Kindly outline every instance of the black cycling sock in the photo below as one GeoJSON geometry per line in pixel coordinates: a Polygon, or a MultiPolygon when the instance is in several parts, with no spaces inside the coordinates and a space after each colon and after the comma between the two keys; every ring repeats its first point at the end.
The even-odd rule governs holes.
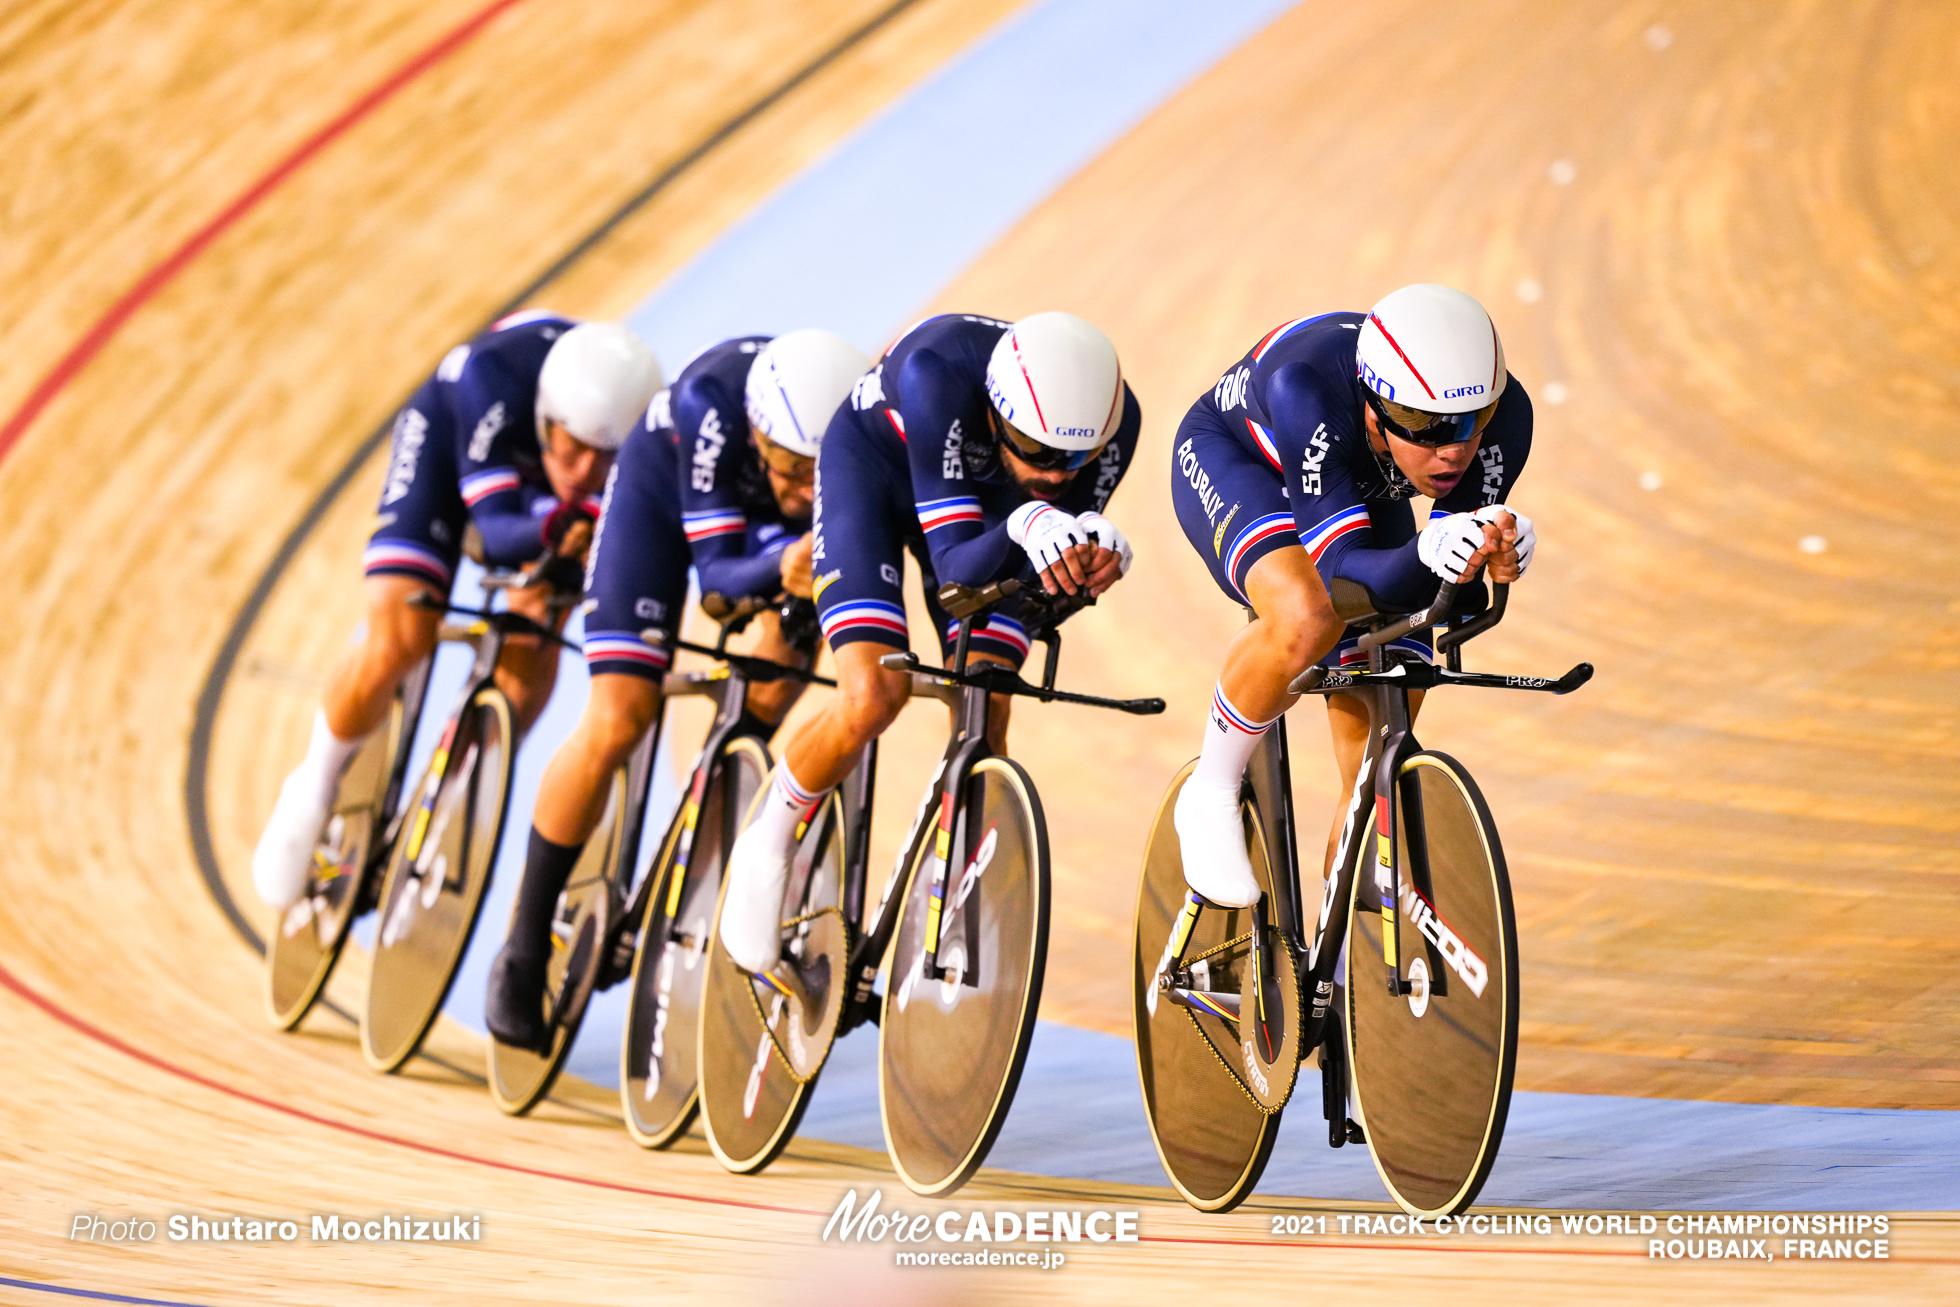
{"type": "Polygon", "coordinates": [[[516,898],[516,904],[506,948],[513,956],[534,963],[549,957],[551,921],[560,895],[583,850],[584,844],[562,845],[547,840],[533,827],[530,832],[524,873],[516,898]]]}
{"type": "Polygon", "coordinates": [[[752,735],[767,744],[772,738],[781,723],[772,723],[763,719],[751,709],[745,708],[736,725],[736,733],[752,735]]]}

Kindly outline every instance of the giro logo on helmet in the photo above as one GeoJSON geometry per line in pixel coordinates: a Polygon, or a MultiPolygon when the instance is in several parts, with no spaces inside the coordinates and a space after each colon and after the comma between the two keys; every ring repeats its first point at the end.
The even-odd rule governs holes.
{"type": "Polygon", "coordinates": [[[1485,393],[1487,387],[1481,384],[1448,389],[1442,393],[1442,397],[1448,399],[1485,393]]]}
{"type": "Polygon", "coordinates": [[[1396,389],[1393,384],[1380,376],[1363,360],[1357,359],[1358,372],[1364,384],[1383,397],[1392,400],[1396,399],[1396,389]]]}

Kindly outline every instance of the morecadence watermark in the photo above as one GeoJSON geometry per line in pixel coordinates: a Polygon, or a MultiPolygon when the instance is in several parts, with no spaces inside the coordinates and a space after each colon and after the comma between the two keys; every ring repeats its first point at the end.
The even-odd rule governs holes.
{"type": "Polygon", "coordinates": [[[883,1190],[874,1190],[865,1199],[854,1189],[847,1191],[823,1228],[823,1242],[959,1245],[930,1251],[896,1250],[896,1266],[981,1267],[1018,1266],[1049,1270],[1064,1266],[1068,1254],[1056,1244],[1133,1244],[1138,1242],[1138,1211],[1109,1209],[1057,1209],[1041,1211],[994,1209],[948,1209],[933,1213],[882,1209],[883,1190]]]}

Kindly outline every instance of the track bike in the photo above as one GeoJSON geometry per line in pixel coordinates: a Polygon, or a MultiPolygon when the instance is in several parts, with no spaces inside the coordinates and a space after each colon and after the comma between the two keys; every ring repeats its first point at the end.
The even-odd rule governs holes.
{"type": "Polygon", "coordinates": [[[1034,686],[1003,665],[968,662],[971,631],[985,613],[1021,588],[1010,579],[978,590],[947,584],[937,591],[941,607],[959,622],[951,668],[925,667],[910,653],[888,654],[882,665],[911,673],[913,692],[940,698],[955,711],[954,729],[868,926],[860,935],[868,873],[868,843],[877,754],[873,740],[848,778],[819,807],[801,831],[784,897],[782,961],[757,976],[736,967],[716,937],[709,951],[700,1035],[701,1107],[711,1147],[725,1167],[745,1174],[769,1165],[791,1138],[835,1039],[866,1021],[880,1025],[880,1105],[888,1149],[900,1177],[917,1193],[943,1196],[962,1185],[982,1163],[1011,1104],[1026,1056],[1040,995],[1048,933],[1049,844],[1035,785],[1017,762],[993,754],[985,736],[990,695],[1014,695],[1150,715],[1164,711],[1161,699],[1116,700],[1055,690],[1061,619],[1084,601],[1032,595],[1018,616],[1047,651],[1042,682],[1034,686]],[[874,987],[883,967],[890,967],[882,995],[874,987]]]}
{"type": "MultiPolygon", "coordinates": [[[[668,673],[663,682],[660,714],[613,777],[602,819],[569,877],[554,914],[544,997],[546,1042],[534,1050],[490,1040],[487,1078],[494,1101],[506,1114],[523,1115],[545,1096],[565,1063],[593,994],[632,978],[623,1044],[622,1099],[629,1132],[646,1147],[664,1146],[685,1131],[694,1113],[694,1023],[698,1009],[700,960],[728,843],[720,835],[750,801],[770,762],[765,743],[743,727],[748,686],[785,679],[834,685],[800,668],[726,651],[727,644],[770,600],[730,602],[711,592],[702,605],[720,625],[713,647],[675,640],[675,647],[714,657],[719,665],[705,671],[668,673]],[[658,744],[669,700],[694,695],[708,697],[717,709],[708,737],[690,774],[681,804],[663,834],[646,875],[638,877],[658,744]]],[[[785,604],[786,622],[795,623],[808,601],[785,604]]],[[[667,643],[665,632],[648,631],[649,644],[667,643]]]]}
{"type": "Polygon", "coordinates": [[[1460,647],[1503,619],[1509,588],[1499,583],[1485,609],[1482,586],[1445,583],[1427,609],[1399,612],[1354,583],[1338,577],[1328,587],[1338,617],[1364,628],[1365,671],[1311,668],[1288,688],[1303,694],[1355,693],[1369,704],[1369,740],[1311,934],[1305,928],[1284,719],[1267,732],[1248,768],[1240,797],[1247,851],[1264,894],[1251,909],[1220,908],[1187,889],[1172,813],[1195,762],[1178,773],[1160,807],[1146,853],[1136,917],[1133,990],[1137,1061],[1153,1138],[1171,1182],[1190,1205],[1206,1211],[1229,1211],[1250,1193],[1264,1167],[1303,1061],[1318,1055],[1329,1147],[1365,1142],[1388,1191],[1406,1212],[1427,1217],[1461,1212],[1473,1202],[1501,1145],[1517,1055],[1518,949],[1508,876],[1498,833],[1482,794],[1461,762],[1419,745],[1411,729],[1409,691],[1459,685],[1566,694],[1589,681],[1594,669],[1583,662],[1558,679],[1463,672],[1460,647]],[[1391,644],[1439,624],[1440,667],[1391,644]]]}
{"type": "MultiPolygon", "coordinates": [[[[409,601],[416,607],[471,618],[466,625],[443,624],[440,639],[468,641],[474,648],[474,660],[428,766],[400,814],[401,828],[389,851],[379,894],[379,914],[367,998],[359,1027],[363,1057],[376,1071],[395,1072],[416,1052],[443,1006],[471,937],[494,866],[506,819],[517,745],[512,706],[493,675],[506,640],[516,634],[575,649],[547,626],[515,612],[471,609],[422,593],[409,601]]],[[[524,589],[548,584],[546,563],[533,568],[486,573],[481,584],[486,591],[524,589]]],[[[554,613],[570,607],[577,597],[555,590],[549,604],[554,613]]]]}

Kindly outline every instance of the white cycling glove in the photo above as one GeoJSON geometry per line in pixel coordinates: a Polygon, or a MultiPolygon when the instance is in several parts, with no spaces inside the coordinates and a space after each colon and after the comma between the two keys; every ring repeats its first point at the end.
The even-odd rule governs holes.
{"type": "Polygon", "coordinates": [[[1119,555],[1119,576],[1126,576],[1133,562],[1133,550],[1126,537],[1111,521],[1101,514],[1091,511],[1077,516],[1076,521],[1079,526],[1092,534],[1098,544],[1119,555]]]}
{"type": "Polygon", "coordinates": [[[1032,501],[1014,510],[1007,519],[1007,531],[1011,540],[1023,548],[1037,571],[1044,571],[1060,562],[1068,549],[1092,542],[1092,535],[1073,515],[1040,501],[1032,501]]]}
{"type": "Polygon", "coordinates": [[[1479,522],[1494,523],[1499,513],[1510,513],[1516,522],[1517,539],[1515,543],[1520,577],[1527,570],[1535,548],[1535,532],[1531,519],[1506,505],[1498,504],[1479,509],[1472,516],[1479,522]]]}
{"type": "Polygon", "coordinates": [[[1485,543],[1483,525],[1470,513],[1454,513],[1431,521],[1418,536],[1418,556],[1421,562],[1445,581],[1455,582],[1460,579],[1471,558],[1485,543]]]}

